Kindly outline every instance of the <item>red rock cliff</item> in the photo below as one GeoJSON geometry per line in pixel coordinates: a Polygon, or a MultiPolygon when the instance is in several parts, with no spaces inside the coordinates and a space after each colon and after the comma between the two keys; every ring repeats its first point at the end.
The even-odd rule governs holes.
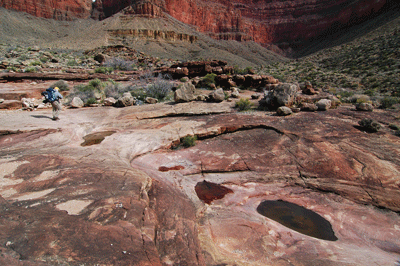
{"type": "Polygon", "coordinates": [[[26,12],[33,15],[38,17],[49,18],[60,20],[70,20],[76,18],[86,18],[90,17],[92,6],[92,0],[0,0],[0,7],[26,12]]]}
{"type": "Polygon", "coordinates": [[[105,16],[109,16],[130,4],[136,4],[140,2],[152,2],[177,19],[185,23],[197,26],[200,31],[206,32],[217,39],[253,40],[264,45],[277,44],[283,47],[296,47],[308,40],[333,31],[368,20],[375,14],[385,9],[390,1],[386,0],[340,0],[336,1],[324,0],[304,0],[300,1],[288,0],[277,1],[273,0],[237,0],[233,2],[225,0],[216,0],[212,1],[202,0],[164,0],[142,1],[116,0],[103,0],[103,8],[108,11],[105,16]]]}

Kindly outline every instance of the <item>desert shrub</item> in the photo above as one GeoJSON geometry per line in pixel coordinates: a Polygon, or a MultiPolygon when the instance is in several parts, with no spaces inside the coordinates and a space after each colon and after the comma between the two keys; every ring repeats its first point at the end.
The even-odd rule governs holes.
{"type": "Polygon", "coordinates": [[[71,100],[75,97],[79,97],[83,102],[87,103],[90,98],[96,99],[95,94],[97,92],[102,92],[103,88],[106,85],[98,79],[94,79],[94,80],[89,81],[89,83],[85,85],[86,84],[82,84],[75,86],[73,92],[68,95],[67,100],[71,100]]]}
{"type": "Polygon", "coordinates": [[[381,100],[381,104],[380,108],[385,109],[391,108],[393,105],[398,103],[399,101],[400,100],[396,97],[392,97],[388,96],[389,97],[385,97],[381,100]]]}
{"type": "Polygon", "coordinates": [[[211,84],[215,84],[215,79],[217,75],[213,73],[209,73],[211,74],[206,74],[206,76],[204,76],[202,80],[202,84],[207,87],[211,87],[211,84]]]}
{"type": "Polygon", "coordinates": [[[174,85],[170,82],[169,77],[161,74],[159,74],[157,78],[154,80],[153,84],[149,84],[145,89],[146,94],[150,97],[157,98],[159,101],[164,100],[171,90],[173,86],[174,85]]]}
{"type": "Polygon", "coordinates": [[[29,67],[25,68],[24,72],[29,73],[36,72],[37,70],[37,68],[35,67],[29,67]]]}
{"type": "MultiPolygon", "coordinates": [[[[155,98],[160,101],[165,100],[172,90],[173,84],[169,75],[164,75],[160,73],[156,76],[151,72],[149,71],[143,74],[139,79],[139,83],[134,90],[134,93],[139,94],[136,96],[151,97],[155,98]]],[[[134,97],[136,95],[132,94],[134,97]]]]}
{"type": "Polygon", "coordinates": [[[366,131],[369,132],[378,132],[380,130],[381,126],[380,124],[372,119],[368,118],[365,118],[361,120],[357,123],[366,131]]]}
{"type": "Polygon", "coordinates": [[[250,101],[251,100],[247,99],[241,98],[240,100],[236,102],[235,107],[239,109],[239,111],[245,111],[250,110],[253,105],[250,101]]]}
{"type": "Polygon", "coordinates": [[[30,63],[30,66],[41,66],[41,62],[39,61],[34,61],[30,63]]]}
{"type": "Polygon", "coordinates": [[[109,74],[112,73],[113,69],[112,67],[106,67],[102,66],[104,67],[99,67],[95,69],[95,73],[109,74]]]}
{"type": "Polygon", "coordinates": [[[126,60],[121,58],[112,58],[110,59],[109,59],[104,63],[105,67],[111,68],[117,70],[122,70],[129,71],[134,69],[135,63],[136,62],[126,60]]]}
{"type": "Polygon", "coordinates": [[[93,104],[97,104],[97,100],[94,98],[90,98],[86,100],[85,103],[87,105],[93,104]]]}
{"type": "Polygon", "coordinates": [[[183,137],[181,140],[182,145],[185,147],[191,147],[196,145],[197,137],[196,135],[192,136],[188,135],[188,136],[183,137]]]}
{"type": "Polygon", "coordinates": [[[67,61],[67,66],[77,66],[78,64],[75,59],[71,59],[67,61]]]}
{"type": "Polygon", "coordinates": [[[60,80],[56,82],[51,85],[52,88],[58,87],[60,91],[69,91],[70,89],[67,82],[63,80],[60,80]]]}

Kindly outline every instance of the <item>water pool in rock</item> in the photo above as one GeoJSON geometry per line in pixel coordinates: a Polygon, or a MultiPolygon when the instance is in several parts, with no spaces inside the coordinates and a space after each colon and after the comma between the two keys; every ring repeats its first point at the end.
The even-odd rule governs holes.
{"type": "Polygon", "coordinates": [[[328,221],[318,214],[299,205],[281,200],[273,201],[266,200],[266,201],[261,202],[257,208],[257,212],[264,216],[282,224],[287,227],[300,233],[323,240],[334,241],[339,240],[335,235],[331,225],[328,221]]]}
{"type": "Polygon", "coordinates": [[[90,134],[87,135],[83,137],[84,141],[85,142],[81,143],[81,146],[86,146],[95,145],[101,143],[105,138],[106,137],[111,135],[115,133],[117,131],[104,131],[102,132],[98,132],[90,134]]]}

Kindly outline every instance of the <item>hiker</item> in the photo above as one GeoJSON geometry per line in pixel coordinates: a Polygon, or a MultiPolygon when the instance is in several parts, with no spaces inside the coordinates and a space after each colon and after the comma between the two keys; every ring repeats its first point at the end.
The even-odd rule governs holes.
{"type": "Polygon", "coordinates": [[[59,89],[60,88],[56,87],[54,89],[50,87],[51,88],[46,89],[46,91],[42,92],[42,94],[45,98],[44,103],[50,102],[53,108],[53,120],[59,120],[58,116],[59,116],[60,111],[62,110],[62,106],[60,101],[58,100],[63,99],[63,96],[59,93],[59,89]]]}

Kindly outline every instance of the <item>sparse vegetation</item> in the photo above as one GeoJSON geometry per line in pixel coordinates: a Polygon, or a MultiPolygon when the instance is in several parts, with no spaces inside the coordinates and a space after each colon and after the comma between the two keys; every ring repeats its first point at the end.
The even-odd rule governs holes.
{"type": "Polygon", "coordinates": [[[241,98],[240,100],[235,103],[235,107],[238,108],[239,111],[247,111],[251,109],[253,105],[249,99],[247,99],[241,98]]]}
{"type": "Polygon", "coordinates": [[[191,147],[196,145],[197,137],[196,135],[193,136],[189,135],[184,137],[181,140],[182,145],[185,147],[191,147]]]}
{"type": "Polygon", "coordinates": [[[56,88],[54,87],[58,87],[60,91],[69,91],[70,89],[67,82],[63,80],[60,80],[56,82],[51,85],[51,87],[56,88]]]}
{"type": "Polygon", "coordinates": [[[372,119],[369,118],[365,118],[361,120],[357,123],[366,131],[372,133],[377,132],[381,129],[381,125],[377,122],[372,119]]]}

